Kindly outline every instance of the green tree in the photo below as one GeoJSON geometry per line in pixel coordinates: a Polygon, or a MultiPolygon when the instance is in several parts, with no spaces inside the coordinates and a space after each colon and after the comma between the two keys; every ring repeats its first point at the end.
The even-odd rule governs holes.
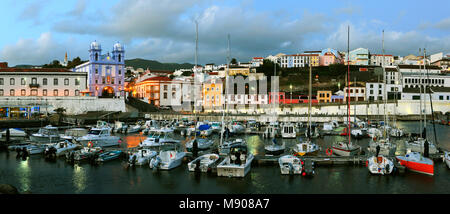
{"type": "Polygon", "coordinates": [[[233,59],[230,61],[230,64],[235,65],[237,64],[237,60],[235,58],[231,58],[233,59]]]}
{"type": "Polygon", "coordinates": [[[276,64],[276,74],[278,77],[281,71],[280,66],[276,63],[274,63],[270,60],[266,60],[266,58],[263,62],[263,63],[264,64],[257,68],[257,73],[264,73],[265,76],[269,77],[273,76],[274,72],[274,67],[276,64]]]}

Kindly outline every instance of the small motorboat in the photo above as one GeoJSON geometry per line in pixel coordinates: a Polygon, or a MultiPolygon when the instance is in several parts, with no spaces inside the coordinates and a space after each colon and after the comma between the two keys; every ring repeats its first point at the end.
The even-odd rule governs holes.
{"type": "Polygon", "coordinates": [[[61,139],[64,140],[68,140],[72,142],[78,138],[82,137],[88,134],[88,130],[83,128],[70,128],[72,129],[67,129],[64,134],[60,135],[61,139]]]}
{"type": "Polygon", "coordinates": [[[280,157],[278,160],[281,172],[281,174],[285,175],[290,174],[300,174],[302,173],[302,169],[303,167],[302,162],[299,158],[292,155],[287,155],[280,157]]]}
{"type": "Polygon", "coordinates": [[[157,153],[158,152],[147,149],[139,149],[138,151],[130,155],[128,161],[129,166],[137,165],[140,166],[144,165],[149,163],[151,159],[157,155],[157,153]]]}
{"type": "Polygon", "coordinates": [[[77,148],[78,148],[78,145],[70,142],[67,140],[65,140],[65,141],[53,144],[49,144],[45,150],[46,151],[48,151],[52,148],[56,149],[56,153],[55,153],[57,157],[63,155],[68,152],[77,148]]]}
{"type": "Polygon", "coordinates": [[[163,129],[160,129],[156,130],[150,130],[149,133],[149,137],[139,144],[140,147],[147,147],[145,148],[152,147],[157,147],[167,145],[172,145],[180,143],[180,141],[175,139],[174,135],[173,130],[163,129]]]}
{"type": "Polygon", "coordinates": [[[73,160],[75,161],[81,161],[88,160],[95,157],[95,156],[100,154],[104,151],[103,150],[101,147],[84,147],[80,150],[72,151],[68,153],[66,153],[66,160],[71,160],[73,156],[73,160]]]}
{"type": "Polygon", "coordinates": [[[8,150],[12,150],[14,151],[18,149],[22,149],[21,150],[25,147],[26,148],[28,146],[33,145],[30,143],[20,143],[16,144],[8,146],[8,150]]]}
{"type": "Polygon", "coordinates": [[[279,144],[277,140],[274,137],[272,140],[272,144],[268,145],[265,146],[265,155],[272,156],[277,156],[283,154],[285,151],[285,143],[279,144]]]}
{"type": "Polygon", "coordinates": [[[35,144],[31,144],[27,146],[26,147],[27,152],[28,150],[28,154],[33,155],[38,154],[42,154],[45,150],[47,146],[44,144],[39,145],[35,144]]]}
{"type": "Polygon", "coordinates": [[[192,172],[198,170],[202,172],[208,172],[211,168],[211,166],[219,160],[219,155],[215,154],[206,154],[199,157],[188,163],[188,170],[192,172]]]}
{"type": "Polygon", "coordinates": [[[109,151],[101,153],[97,159],[95,160],[98,162],[103,162],[110,161],[116,159],[117,159],[121,156],[122,152],[121,150],[116,150],[114,151],[109,151]]]}
{"type": "Polygon", "coordinates": [[[295,155],[298,156],[305,156],[316,155],[320,149],[318,145],[314,143],[309,140],[303,141],[300,138],[300,143],[296,144],[293,149],[295,155]]]}
{"type": "Polygon", "coordinates": [[[210,139],[204,138],[196,138],[191,140],[186,143],[186,149],[188,152],[192,152],[193,151],[193,147],[194,141],[197,141],[197,146],[198,150],[206,150],[210,148],[211,148],[214,143],[214,141],[210,139]]]}
{"type": "Polygon", "coordinates": [[[377,155],[375,156],[369,157],[366,163],[366,165],[368,169],[371,174],[376,174],[387,175],[392,173],[394,166],[394,162],[389,159],[385,157],[382,155],[377,155]]]}
{"type": "Polygon", "coordinates": [[[444,160],[448,168],[450,169],[450,152],[445,152],[444,156],[444,160]]]}
{"type": "Polygon", "coordinates": [[[84,146],[89,146],[90,143],[94,147],[102,147],[118,146],[120,141],[120,137],[116,136],[112,136],[110,132],[112,130],[108,127],[104,127],[100,128],[93,128],[89,130],[88,134],[82,137],[76,139],[76,141],[83,145],[84,146]]]}
{"type": "Polygon", "coordinates": [[[245,177],[248,172],[250,171],[251,167],[251,163],[254,158],[253,154],[249,152],[246,145],[233,145],[230,149],[228,156],[217,166],[217,175],[225,177],[245,177]]]}
{"type": "Polygon", "coordinates": [[[179,152],[175,149],[171,149],[167,150],[161,150],[159,154],[155,157],[152,158],[149,165],[151,169],[171,170],[172,169],[177,167],[181,165],[182,161],[186,154],[185,152],[179,152]]]}
{"type": "Polygon", "coordinates": [[[127,131],[127,133],[136,133],[140,131],[141,129],[141,125],[137,124],[136,125],[130,126],[127,131]]]}
{"type": "Polygon", "coordinates": [[[400,165],[405,166],[408,170],[429,175],[434,175],[434,161],[421,155],[421,153],[417,152],[410,152],[403,156],[396,156],[396,159],[399,161],[400,165]]]}

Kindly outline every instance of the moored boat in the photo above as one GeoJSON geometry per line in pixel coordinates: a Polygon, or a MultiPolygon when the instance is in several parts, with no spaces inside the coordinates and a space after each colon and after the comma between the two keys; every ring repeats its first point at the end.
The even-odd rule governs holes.
{"type": "Polygon", "coordinates": [[[334,154],[341,156],[354,156],[358,154],[362,148],[358,145],[344,142],[340,141],[342,142],[334,142],[332,147],[333,153],[334,154]]]}
{"type": "Polygon", "coordinates": [[[186,154],[185,152],[180,152],[175,149],[170,149],[166,150],[161,150],[157,156],[152,158],[149,165],[152,169],[170,170],[177,167],[181,165],[182,161],[186,154]]]}
{"type": "Polygon", "coordinates": [[[207,171],[211,170],[211,166],[219,160],[219,155],[215,154],[206,154],[199,157],[188,163],[188,167],[189,171],[196,171],[197,169],[202,172],[209,172],[207,171]]]}
{"type": "Polygon", "coordinates": [[[116,150],[114,151],[108,151],[101,153],[97,159],[95,160],[98,162],[103,162],[110,161],[116,159],[117,159],[121,156],[122,152],[121,150],[116,150]]]}
{"type": "Polygon", "coordinates": [[[138,152],[132,153],[129,157],[128,162],[129,166],[137,165],[140,166],[144,165],[149,163],[151,159],[157,155],[157,153],[158,152],[147,149],[142,148],[137,151],[138,152]]]}
{"type": "Polygon", "coordinates": [[[418,152],[410,152],[403,156],[396,156],[396,158],[399,162],[401,165],[405,166],[408,170],[429,175],[434,175],[434,164],[433,160],[430,159],[423,156],[418,152]]]}
{"type": "Polygon", "coordinates": [[[319,146],[309,140],[303,141],[304,140],[300,140],[300,142],[294,146],[293,151],[294,151],[294,155],[299,156],[304,156],[317,155],[317,154],[319,150],[319,146]]]}
{"type": "Polygon", "coordinates": [[[274,137],[272,140],[272,144],[268,145],[265,146],[265,155],[269,155],[276,156],[283,154],[285,151],[285,143],[279,144],[277,140],[274,137]]]}
{"type": "Polygon", "coordinates": [[[290,174],[301,174],[302,172],[303,165],[301,160],[299,158],[292,155],[286,155],[279,158],[278,161],[280,168],[281,174],[285,175],[290,174]]]}
{"type": "Polygon", "coordinates": [[[214,141],[210,139],[204,138],[196,138],[191,140],[186,143],[186,149],[188,152],[192,152],[193,150],[194,141],[198,142],[197,143],[197,149],[200,150],[206,150],[211,148],[214,143],[214,141]]]}
{"type": "Polygon", "coordinates": [[[387,158],[382,155],[377,155],[379,156],[375,156],[369,157],[366,163],[368,169],[371,174],[379,174],[384,175],[391,174],[393,170],[394,166],[394,164],[391,160],[387,158]]]}
{"type": "Polygon", "coordinates": [[[30,140],[34,142],[41,143],[54,143],[60,140],[60,136],[58,133],[58,128],[50,125],[44,127],[39,129],[38,133],[33,134],[30,136],[30,140]]]}
{"type": "Polygon", "coordinates": [[[253,154],[249,152],[246,145],[235,145],[230,148],[230,152],[226,158],[217,166],[217,175],[227,177],[245,177],[251,169],[251,163],[254,158],[253,154]]]}

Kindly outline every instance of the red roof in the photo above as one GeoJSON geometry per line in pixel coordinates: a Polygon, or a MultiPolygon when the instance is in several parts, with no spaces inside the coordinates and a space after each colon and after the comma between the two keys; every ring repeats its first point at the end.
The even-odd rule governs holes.
{"type": "Polygon", "coordinates": [[[211,73],[207,73],[210,75],[218,75],[218,72],[209,72],[211,73]]]}
{"type": "Polygon", "coordinates": [[[0,72],[72,72],[71,70],[62,68],[0,68],[0,72]]]}
{"type": "Polygon", "coordinates": [[[253,59],[265,59],[262,57],[253,57],[253,59]]]}
{"type": "MultiPolygon", "coordinates": [[[[382,54],[372,54],[370,55],[377,56],[382,56],[384,55],[382,54]]],[[[394,55],[390,55],[386,54],[384,56],[392,56],[394,55]]]]}
{"type": "Polygon", "coordinates": [[[171,81],[173,80],[168,77],[162,76],[164,77],[157,76],[159,77],[151,77],[144,80],[145,81],[171,81]]]}

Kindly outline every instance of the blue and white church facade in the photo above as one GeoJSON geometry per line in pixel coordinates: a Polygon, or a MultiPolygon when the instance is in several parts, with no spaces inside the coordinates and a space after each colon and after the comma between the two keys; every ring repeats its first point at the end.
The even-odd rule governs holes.
{"type": "Polygon", "coordinates": [[[91,96],[109,97],[120,96],[124,96],[124,83],[125,71],[124,54],[125,52],[123,46],[118,42],[114,44],[112,53],[107,52],[107,53],[102,55],[101,45],[95,41],[91,43],[89,51],[89,61],[74,68],[74,72],[87,72],[87,85],[91,96]]]}

